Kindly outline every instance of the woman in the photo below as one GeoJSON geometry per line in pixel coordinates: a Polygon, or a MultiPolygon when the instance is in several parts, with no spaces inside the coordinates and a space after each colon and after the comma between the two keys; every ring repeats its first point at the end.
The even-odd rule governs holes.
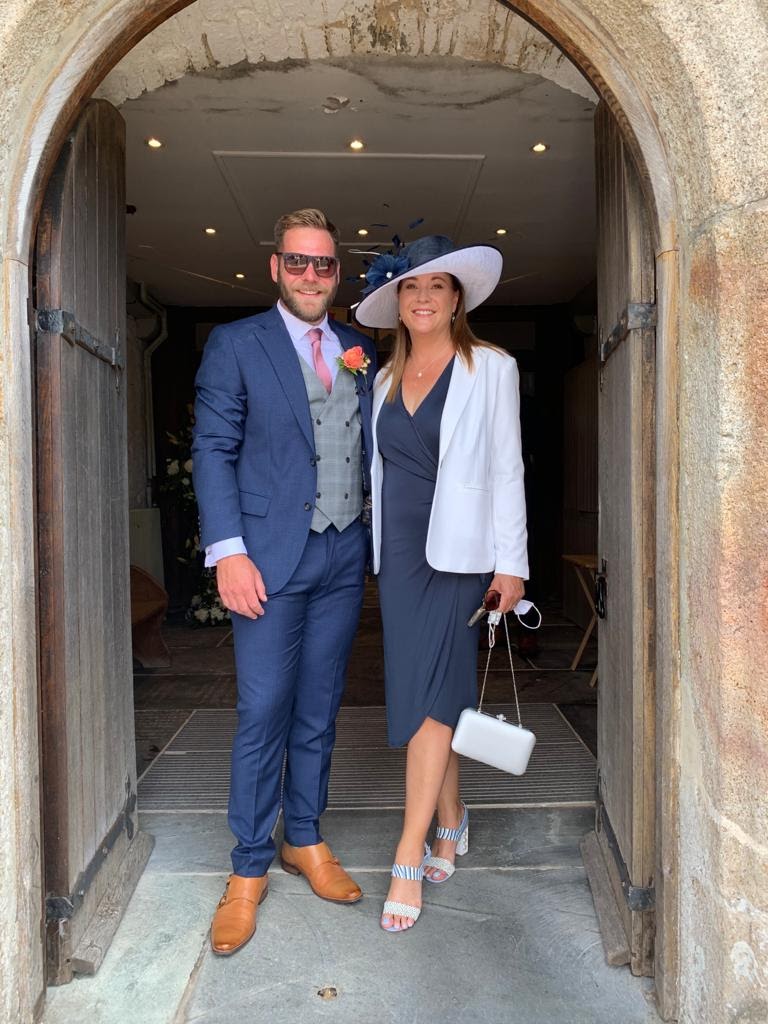
{"type": "Polygon", "coordinates": [[[518,372],[514,358],[476,338],[467,324],[466,313],[489,297],[501,275],[501,254],[491,246],[456,247],[445,236],[428,236],[409,245],[399,257],[384,256],[375,261],[367,276],[375,288],[356,309],[357,319],[366,326],[397,329],[392,358],[375,380],[373,415],[375,441],[372,467],[374,572],[378,572],[384,639],[387,714],[390,745],[407,745],[405,817],[380,926],[391,932],[410,928],[420,915],[422,879],[441,884],[453,875],[455,856],[468,850],[468,811],[460,799],[458,761],[449,744],[461,710],[476,703],[477,629],[466,625],[488,589],[499,591],[501,611],[511,610],[522,597],[527,573],[525,508],[520,440],[518,372]],[[433,852],[425,840],[436,809],[438,824],[433,852]]]}

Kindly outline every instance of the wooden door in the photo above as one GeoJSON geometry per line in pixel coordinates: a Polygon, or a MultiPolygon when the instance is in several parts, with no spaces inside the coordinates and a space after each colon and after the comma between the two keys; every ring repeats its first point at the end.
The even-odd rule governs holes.
{"type": "Polygon", "coordinates": [[[148,839],[137,832],[129,589],[125,358],[125,243],[124,124],[118,112],[105,101],[91,101],[65,143],[44,199],[36,241],[35,280],[35,343],[42,756],[46,934],[50,983],[68,982],[74,972],[92,973],[98,966],[149,851],[148,839]]]}
{"type": "Polygon", "coordinates": [[[598,566],[604,569],[605,615],[599,625],[598,759],[599,771],[597,834],[628,946],[628,958],[635,974],[652,974],[654,925],[653,898],[655,835],[653,607],[655,539],[654,514],[654,444],[655,270],[653,236],[639,177],[616,122],[603,103],[596,113],[596,161],[598,200],[598,322],[601,367],[598,404],[599,496],[598,566]]]}

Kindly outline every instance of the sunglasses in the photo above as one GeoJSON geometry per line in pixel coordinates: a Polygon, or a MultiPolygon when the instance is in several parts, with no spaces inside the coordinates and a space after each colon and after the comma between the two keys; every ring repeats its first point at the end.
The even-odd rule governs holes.
{"type": "Polygon", "coordinates": [[[329,278],[335,275],[339,262],[338,258],[331,256],[316,256],[299,253],[292,253],[280,252],[276,254],[282,257],[284,267],[287,273],[296,276],[303,275],[310,263],[319,278],[329,278]]]}

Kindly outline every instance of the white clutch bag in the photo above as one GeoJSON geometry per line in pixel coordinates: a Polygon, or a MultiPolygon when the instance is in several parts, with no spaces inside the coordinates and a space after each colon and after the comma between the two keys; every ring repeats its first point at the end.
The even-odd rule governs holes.
{"type": "Polygon", "coordinates": [[[489,649],[478,709],[468,708],[461,713],[451,744],[453,751],[512,774],[521,775],[525,772],[536,741],[534,733],[522,726],[508,629],[506,617],[497,612],[490,612],[489,617],[489,649]],[[508,721],[503,715],[493,716],[481,710],[492,651],[495,643],[495,628],[500,618],[503,617],[517,712],[518,726],[508,721]]]}
{"type": "Polygon", "coordinates": [[[537,739],[531,731],[506,720],[503,715],[495,716],[468,707],[461,713],[452,741],[452,750],[496,768],[517,775],[524,774],[537,739]]]}

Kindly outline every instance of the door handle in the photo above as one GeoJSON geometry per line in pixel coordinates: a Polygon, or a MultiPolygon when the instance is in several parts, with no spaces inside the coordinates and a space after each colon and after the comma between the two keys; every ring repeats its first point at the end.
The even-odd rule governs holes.
{"type": "Polygon", "coordinates": [[[600,571],[595,574],[595,612],[600,619],[606,619],[607,584],[606,580],[607,572],[607,564],[605,559],[602,559],[600,571]]]}

